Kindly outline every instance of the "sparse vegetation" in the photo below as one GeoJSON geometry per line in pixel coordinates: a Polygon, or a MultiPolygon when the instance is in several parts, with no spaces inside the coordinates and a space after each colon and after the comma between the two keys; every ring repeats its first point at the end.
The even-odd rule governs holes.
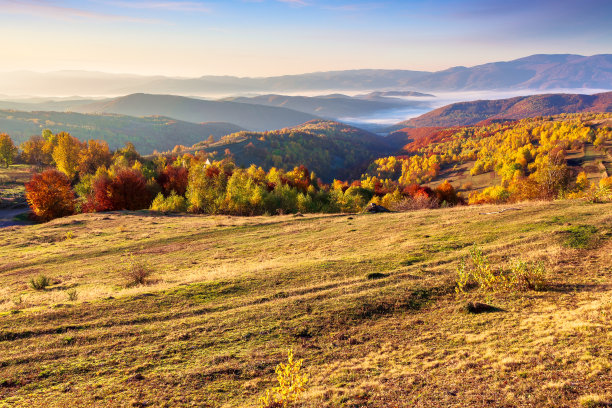
{"type": "Polygon", "coordinates": [[[47,276],[43,275],[39,275],[39,276],[30,279],[30,285],[34,290],[41,291],[45,290],[51,283],[51,281],[47,276]]]}
{"type": "Polygon", "coordinates": [[[301,394],[305,391],[308,380],[308,375],[301,373],[303,360],[294,361],[293,350],[289,350],[287,363],[279,363],[275,370],[277,376],[278,386],[268,389],[265,394],[260,400],[260,408],[288,408],[298,401],[301,394]]]}
{"type": "Polygon", "coordinates": [[[132,253],[127,253],[123,256],[122,263],[122,274],[126,282],[126,286],[130,287],[134,286],[147,284],[147,280],[152,273],[152,269],[150,265],[144,261],[136,258],[132,253]]]}
{"type": "Polygon", "coordinates": [[[456,293],[466,293],[469,289],[476,288],[485,292],[496,292],[504,290],[514,290],[518,291],[537,290],[541,290],[546,287],[545,269],[541,262],[538,263],[526,262],[520,259],[515,260],[509,269],[495,268],[491,265],[489,259],[478,246],[474,245],[469,251],[469,257],[461,259],[457,271],[456,293]]]}

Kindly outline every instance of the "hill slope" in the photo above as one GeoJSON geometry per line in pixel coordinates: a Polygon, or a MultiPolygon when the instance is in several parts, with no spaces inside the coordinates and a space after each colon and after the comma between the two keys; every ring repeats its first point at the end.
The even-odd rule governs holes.
{"type": "Polygon", "coordinates": [[[612,240],[612,205],[571,202],[521,204],[518,210],[483,216],[501,207],[482,206],[376,215],[281,217],[165,216],[146,212],[78,215],[41,225],[0,229],[0,265],[4,314],[0,322],[1,377],[0,400],[10,406],[211,406],[254,407],[266,388],[275,385],[275,365],[286,360],[287,349],[293,349],[310,378],[308,389],[298,406],[305,408],[350,406],[385,407],[431,407],[586,406],[587,394],[605,401],[612,384],[610,361],[612,240]],[[549,289],[539,292],[499,292],[485,301],[503,310],[495,313],[467,314],[463,310],[468,300],[484,301],[485,296],[471,291],[468,298],[454,294],[455,269],[472,244],[477,243],[497,269],[513,259],[540,260],[545,264],[549,289]],[[152,271],[149,285],[126,288],[121,254],[133,253],[133,262],[147,262],[152,271]],[[577,225],[596,228],[586,237],[587,249],[571,248],[577,225]],[[33,291],[26,283],[40,273],[49,276],[54,283],[45,291],[33,291]],[[79,299],[68,300],[67,291],[75,289],[79,299]]]}
{"type": "Polygon", "coordinates": [[[596,112],[612,112],[612,92],[606,92],[592,95],[574,94],[546,94],[516,97],[507,99],[493,100],[483,100],[455,103],[439,108],[420,116],[397,124],[391,128],[395,130],[407,127],[443,127],[473,125],[481,121],[489,119],[518,119],[567,113],[596,112]]]}
{"type": "Polygon", "coordinates": [[[262,95],[254,97],[240,97],[228,98],[225,100],[236,102],[260,105],[280,107],[284,107],[330,119],[336,119],[359,116],[376,112],[411,106],[421,106],[421,103],[412,101],[406,101],[396,98],[387,98],[382,95],[372,95],[370,100],[367,95],[362,98],[342,95],[334,95],[314,97],[277,95],[272,94],[270,95],[262,95]]]}
{"type": "Polygon", "coordinates": [[[225,135],[239,131],[244,128],[228,123],[206,123],[198,124],[176,120],[165,117],[154,117],[140,118],[129,116],[109,114],[100,115],[59,112],[23,112],[8,110],[0,110],[0,132],[6,132],[18,144],[28,139],[31,135],[40,134],[42,130],[48,128],[55,132],[66,131],[83,141],[90,139],[101,139],[106,141],[112,149],[121,147],[127,142],[133,142],[138,151],[144,154],[151,153],[155,150],[163,151],[172,149],[176,144],[189,145],[207,138],[212,134],[217,140],[225,135]]]}
{"type": "Polygon", "coordinates": [[[275,167],[290,170],[303,164],[326,182],[330,182],[334,179],[346,179],[358,177],[366,168],[369,160],[394,150],[386,144],[385,139],[363,130],[337,122],[320,120],[315,120],[296,127],[267,132],[241,132],[226,136],[213,145],[197,144],[193,146],[195,150],[215,151],[221,154],[228,148],[236,164],[246,166],[253,164],[266,168],[275,167]]]}
{"type": "Polygon", "coordinates": [[[75,112],[88,113],[111,113],[134,116],[144,116],[159,115],[196,123],[213,121],[233,123],[246,129],[258,131],[275,129],[297,125],[316,118],[316,116],[280,107],[273,107],[224,101],[209,101],[170,95],[133,94],[122,97],[75,107],[75,112]]]}

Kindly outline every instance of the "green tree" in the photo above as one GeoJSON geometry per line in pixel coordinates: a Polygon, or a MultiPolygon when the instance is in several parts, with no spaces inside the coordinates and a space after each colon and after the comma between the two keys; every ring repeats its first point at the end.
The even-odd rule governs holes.
{"type": "Polygon", "coordinates": [[[4,133],[0,134],[0,162],[4,163],[7,168],[12,164],[13,164],[18,151],[9,135],[4,133]]]}

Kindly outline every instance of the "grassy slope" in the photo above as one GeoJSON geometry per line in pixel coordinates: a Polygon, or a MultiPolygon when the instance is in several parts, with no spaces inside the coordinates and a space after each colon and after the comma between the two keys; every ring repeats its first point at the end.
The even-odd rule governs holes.
{"type": "MultiPolygon", "coordinates": [[[[405,213],[295,217],[159,216],[145,212],[78,215],[41,225],[0,229],[0,283],[3,314],[0,318],[0,399],[16,406],[188,406],[221,407],[253,406],[265,388],[273,384],[275,365],[285,359],[286,350],[292,346],[312,378],[303,407],[447,407],[575,406],[584,394],[604,394],[612,388],[611,362],[612,334],[612,205],[563,202],[520,204],[520,210],[488,215],[480,214],[500,207],[479,206],[405,213]],[[552,289],[520,295],[498,294],[486,300],[506,311],[472,316],[461,310],[467,299],[453,293],[456,262],[474,241],[482,246],[497,266],[514,257],[545,260],[552,289]],[[154,284],[124,289],[120,260],[125,250],[151,264],[154,284]],[[564,247],[568,228],[579,225],[598,226],[587,250],[564,247]],[[57,282],[44,293],[28,289],[27,281],[42,272],[57,282]],[[77,288],[79,300],[67,301],[67,289],[77,288]],[[369,281],[365,275],[376,271],[389,276],[369,281]]],[[[469,299],[484,299],[473,293],[469,299]]]]}

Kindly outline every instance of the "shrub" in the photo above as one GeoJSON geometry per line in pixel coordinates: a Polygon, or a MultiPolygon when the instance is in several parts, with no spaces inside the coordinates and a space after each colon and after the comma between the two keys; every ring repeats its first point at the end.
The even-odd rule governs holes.
{"type": "Polygon", "coordinates": [[[467,258],[463,258],[457,268],[457,274],[458,276],[455,289],[457,293],[466,293],[468,289],[476,288],[485,292],[494,292],[504,290],[526,291],[529,290],[541,290],[546,287],[545,270],[542,263],[535,263],[527,262],[517,259],[508,270],[500,269],[496,270],[491,266],[487,256],[483,254],[481,249],[474,245],[470,250],[467,258]]]}
{"type": "Polygon", "coordinates": [[[41,220],[46,221],[56,218],[73,214],[75,197],[70,185],[69,179],[63,174],[56,170],[47,170],[40,174],[35,174],[30,181],[25,185],[26,193],[26,198],[32,210],[41,220]]]}
{"type": "Polygon", "coordinates": [[[294,361],[293,356],[293,350],[288,351],[288,360],[287,364],[280,363],[276,368],[277,378],[279,385],[270,389],[266,390],[266,395],[260,399],[260,408],[285,408],[296,402],[305,389],[308,379],[307,374],[300,374],[303,360],[294,361]]]}
{"type": "Polygon", "coordinates": [[[168,197],[164,197],[164,195],[160,192],[153,201],[150,208],[152,211],[169,212],[186,212],[188,206],[186,198],[178,195],[173,191],[168,197]]]}
{"type": "Polygon", "coordinates": [[[39,275],[39,276],[35,278],[31,278],[30,282],[30,286],[34,289],[40,291],[45,290],[51,283],[50,279],[47,276],[43,275],[39,275]]]}
{"type": "Polygon", "coordinates": [[[509,274],[509,284],[517,290],[522,291],[533,290],[538,291],[542,290],[546,287],[545,270],[543,263],[535,263],[525,262],[519,259],[514,262],[509,274]]]}
{"type": "Polygon", "coordinates": [[[152,273],[151,269],[149,265],[143,262],[138,260],[131,254],[126,254],[122,261],[122,271],[123,275],[126,280],[126,286],[130,287],[131,286],[145,285],[147,283],[147,279],[152,273]]]}
{"type": "Polygon", "coordinates": [[[78,298],[78,294],[77,290],[73,288],[74,289],[71,289],[66,292],[68,300],[71,301],[76,301],[78,298]]]}

